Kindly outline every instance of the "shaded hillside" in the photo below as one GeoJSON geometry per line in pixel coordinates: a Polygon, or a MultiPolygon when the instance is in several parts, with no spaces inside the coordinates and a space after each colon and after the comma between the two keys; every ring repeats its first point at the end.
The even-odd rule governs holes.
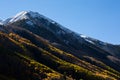
{"type": "MultiPolygon", "coordinates": [[[[115,77],[116,78],[120,78],[116,75],[119,75],[119,73],[115,72],[115,74],[112,73],[108,71],[104,71],[104,70],[96,66],[90,64],[77,58],[70,54],[60,50],[54,47],[50,46],[50,44],[46,44],[44,41],[44,46],[50,50],[47,51],[41,47],[38,47],[30,42],[30,41],[17,35],[13,33],[8,34],[2,33],[0,33],[0,41],[1,45],[0,46],[0,50],[1,54],[0,55],[1,63],[0,70],[2,75],[9,76],[12,78],[17,79],[32,79],[30,80],[36,79],[34,80],[43,78],[44,80],[46,78],[50,79],[55,78],[60,79],[60,80],[64,78],[65,75],[68,79],[73,79],[73,78],[77,79],[81,79],[97,80],[95,79],[100,80],[104,79],[111,78],[111,80],[115,77]],[[91,71],[87,69],[90,69],[89,66],[91,67],[91,71]],[[114,77],[109,77],[112,75],[114,77]],[[88,67],[85,65],[89,65],[88,67]],[[97,68],[96,69],[96,70],[93,69],[97,68]],[[70,60],[71,58],[71,62],[70,60]],[[75,62],[76,60],[76,64],[75,62]],[[80,65],[81,63],[81,67],[80,65]],[[51,77],[52,74],[52,78],[51,77]],[[72,63],[74,64],[71,64],[72,63]],[[47,66],[49,67],[46,67],[47,66]],[[101,71],[103,72],[100,72],[101,71]],[[6,73],[7,72],[9,73],[6,73]],[[98,73],[100,74],[97,74],[98,73]],[[70,78],[69,77],[70,75],[70,78]]],[[[41,42],[42,43],[43,45],[43,42],[41,42]]]]}

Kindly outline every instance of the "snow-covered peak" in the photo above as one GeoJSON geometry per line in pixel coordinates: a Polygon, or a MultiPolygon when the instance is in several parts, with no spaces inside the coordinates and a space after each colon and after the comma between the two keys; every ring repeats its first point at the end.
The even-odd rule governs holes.
{"type": "Polygon", "coordinates": [[[10,18],[4,21],[5,24],[9,23],[13,23],[24,19],[29,19],[29,20],[37,18],[39,19],[43,18],[47,20],[52,23],[56,23],[54,21],[42,15],[37,12],[29,11],[23,11],[10,18]]]}
{"type": "Polygon", "coordinates": [[[27,15],[28,12],[27,11],[23,11],[19,13],[10,19],[9,22],[10,23],[16,22],[16,21],[24,19],[28,19],[29,17],[27,15]]]}
{"type": "MultiPolygon", "coordinates": [[[[23,11],[19,13],[12,17],[8,19],[7,18],[7,23],[12,23],[16,22],[20,20],[26,19],[30,19],[30,17],[33,18],[40,17],[41,15],[39,13],[30,11],[23,11]]],[[[5,22],[6,22],[6,21],[5,20],[5,22]]]]}

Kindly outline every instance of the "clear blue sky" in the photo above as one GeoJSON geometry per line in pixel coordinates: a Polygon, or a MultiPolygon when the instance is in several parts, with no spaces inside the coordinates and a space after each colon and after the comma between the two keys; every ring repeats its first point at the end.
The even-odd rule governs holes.
{"type": "Polygon", "coordinates": [[[37,12],[46,16],[56,21],[66,27],[78,33],[87,35],[88,36],[107,42],[116,44],[120,44],[120,0],[1,0],[0,3],[0,8],[1,12],[0,13],[0,17],[1,19],[5,19],[12,16],[21,11],[25,10],[29,10],[37,12]]]}

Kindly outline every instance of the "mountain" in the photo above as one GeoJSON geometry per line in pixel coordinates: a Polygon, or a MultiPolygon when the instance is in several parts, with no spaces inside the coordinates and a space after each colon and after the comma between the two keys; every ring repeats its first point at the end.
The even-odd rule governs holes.
{"type": "Polygon", "coordinates": [[[75,80],[81,80],[79,79],[88,80],[119,80],[120,78],[120,47],[119,45],[115,45],[108,43],[80,34],[79,34],[64,27],[58,23],[36,12],[28,11],[22,11],[16,15],[1,22],[3,23],[0,27],[0,79],[3,80],[75,80]]]}

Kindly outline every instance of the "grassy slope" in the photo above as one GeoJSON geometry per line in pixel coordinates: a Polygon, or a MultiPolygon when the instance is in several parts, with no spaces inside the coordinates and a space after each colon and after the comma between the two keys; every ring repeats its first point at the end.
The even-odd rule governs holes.
{"type": "MultiPolygon", "coordinates": [[[[105,80],[109,78],[109,80],[115,80],[115,78],[119,78],[119,73],[115,71],[114,73],[109,71],[110,70],[104,70],[96,66],[92,65],[91,64],[81,60],[73,56],[50,45],[47,45],[47,49],[49,49],[47,52],[45,49],[38,47],[34,44],[33,45],[30,41],[15,34],[12,34],[12,33],[8,35],[6,34],[0,33],[0,41],[2,42],[0,46],[0,55],[6,57],[2,60],[5,60],[5,62],[12,64],[11,67],[14,72],[18,71],[17,66],[13,66],[17,63],[22,69],[19,70],[23,72],[22,73],[26,74],[26,76],[23,76],[23,74],[17,73],[19,75],[15,75],[15,73],[10,73],[6,74],[4,72],[0,72],[5,74],[4,75],[10,75],[14,78],[18,78],[22,76],[22,78],[30,79],[34,80],[42,78],[45,79],[50,79],[56,78],[61,80],[66,76],[72,77],[71,79],[73,78],[78,79],[82,79],[80,78],[87,80],[105,80]],[[4,46],[4,42],[5,44],[7,40],[7,45],[5,48],[4,46]],[[12,47],[8,49],[8,46],[13,46],[15,47],[12,47]],[[18,49],[19,50],[14,50],[14,49],[18,49]],[[88,66],[88,67],[86,66],[87,64],[88,66]]],[[[1,76],[3,77],[2,74],[1,76]]],[[[8,66],[7,68],[9,68],[8,66]]],[[[4,65],[4,62],[3,63],[4,65]]]]}

